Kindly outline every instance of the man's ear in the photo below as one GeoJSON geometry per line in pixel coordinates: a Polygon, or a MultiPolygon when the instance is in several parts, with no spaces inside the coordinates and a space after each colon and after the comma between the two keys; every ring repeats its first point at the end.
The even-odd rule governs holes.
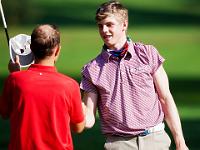
{"type": "Polygon", "coordinates": [[[54,52],[55,59],[54,64],[56,62],[59,56],[61,47],[62,46],[58,45],[55,47],[55,54],[54,52]]]}
{"type": "Polygon", "coordinates": [[[59,45],[58,44],[55,48],[55,57],[58,57],[60,52],[61,46],[59,45]]]}
{"type": "Polygon", "coordinates": [[[123,25],[123,31],[127,31],[128,25],[128,20],[125,20],[122,25],[123,25]]]}

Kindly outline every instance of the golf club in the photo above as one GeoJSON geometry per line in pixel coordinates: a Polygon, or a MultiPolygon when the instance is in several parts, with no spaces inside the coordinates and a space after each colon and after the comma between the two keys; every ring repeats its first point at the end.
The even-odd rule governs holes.
{"type": "Polygon", "coordinates": [[[5,31],[8,45],[9,47],[9,37],[8,33],[7,26],[4,14],[2,5],[1,0],[0,1],[0,10],[3,23],[3,24],[5,31]]]}

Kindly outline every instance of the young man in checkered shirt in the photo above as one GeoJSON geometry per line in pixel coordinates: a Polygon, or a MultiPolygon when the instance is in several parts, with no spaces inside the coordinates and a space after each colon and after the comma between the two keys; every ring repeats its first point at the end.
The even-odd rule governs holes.
{"type": "Polygon", "coordinates": [[[168,78],[166,73],[162,65],[164,59],[152,45],[146,45],[139,43],[135,43],[126,35],[128,24],[128,11],[118,1],[110,1],[103,4],[97,9],[96,16],[96,20],[100,35],[104,43],[101,53],[94,59],[84,66],[82,73],[82,79],[80,87],[84,92],[83,99],[86,106],[86,127],[91,128],[95,122],[96,108],[98,108],[102,132],[106,138],[106,142],[104,146],[106,150],[160,150],[168,150],[170,146],[171,141],[164,129],[164,122],[165,120],[173,136],[177,150],[188,150],[183,136],[181,124],[178,112],[174,101],[169,89],[168,78]]]}

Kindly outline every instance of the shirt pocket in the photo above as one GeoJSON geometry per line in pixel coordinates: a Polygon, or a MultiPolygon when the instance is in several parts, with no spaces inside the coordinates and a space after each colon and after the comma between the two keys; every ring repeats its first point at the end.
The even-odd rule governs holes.
{"type": "Polygon", "coordinates": [[[150,81],[151,83],[153,82],[152,77],[150,71],[151,73],[151,69],[149,65],[144,65],[140,66],[127,66],[128,75],[129,83],[129,84],[135,86],[133,85],[138,86],[144,88],[149,85],[150,81]]]}

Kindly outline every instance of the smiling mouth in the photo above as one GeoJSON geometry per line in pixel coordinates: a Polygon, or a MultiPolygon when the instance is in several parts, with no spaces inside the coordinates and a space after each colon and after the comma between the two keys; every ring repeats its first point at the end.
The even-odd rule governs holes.
{"type": "Polygon", "coordinates": [[[105,35],[104,38],[106,40],[108,40],[112,38],[112,35],[105,35]]]}

